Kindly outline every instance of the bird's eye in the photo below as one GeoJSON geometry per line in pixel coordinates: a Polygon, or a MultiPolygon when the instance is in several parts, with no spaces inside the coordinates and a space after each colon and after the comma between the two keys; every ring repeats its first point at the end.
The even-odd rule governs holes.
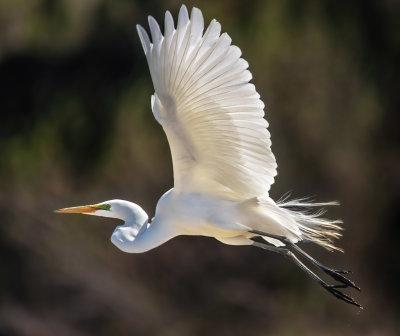
{"type": "Polygon", "coordinates": [[[111,209],[111,205],[109,204],[99,204],[97,207],[98,209],[103,210],[110,211],[111,209]]]}

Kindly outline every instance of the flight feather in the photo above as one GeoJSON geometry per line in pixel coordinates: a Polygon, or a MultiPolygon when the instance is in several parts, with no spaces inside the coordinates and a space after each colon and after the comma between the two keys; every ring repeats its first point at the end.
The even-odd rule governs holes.
{"type": "Polygon", "coordinates": [[[138,25],[138,31],[147,59],[155,91],[152,97],[152,108],[154,116],[162,126],[167,136],[171,149],[174,173],[174,187],[176,191],[193,192],[212,191],[217,193],[233,195],[238,198],[247,198],[267,195],[276,174],[276,161],[271,149],[270,134],[267,129],[268,124],[264,117],[264,105],[250,80],[252,76],[248,69],[248,64],[241,56],[241,52],[238,47],[231,45],[231,38],[225,33],[221,34],[221,25],[213,19],[204,33],[204,20],[200,9],[193,8],[190,18],[186,7],[182,6],[179,14],[176,28],[171,14],[166,11],[164,35],[155,19],[149,16],[151,40],[144,29],[138,25]]]}

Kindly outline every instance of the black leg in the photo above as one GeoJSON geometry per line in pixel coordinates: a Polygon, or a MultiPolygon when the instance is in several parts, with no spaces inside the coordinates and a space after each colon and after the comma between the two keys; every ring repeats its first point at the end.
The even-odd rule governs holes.
{"type": "Polygon", "coordinates": [[[355,300],[337,289],[351,287],[359,290],[359,288],[351,281],[340,274],[339,273],[345,274],[349,272],[345,271],[337,271],[329,268],[323,265],[303,251],[295,244],[289,241],[286,237],[270,234],[255,230],[249,231],[251,232],[261,236],[265,236],[276,239],[284,243],[288,246],[292,247],[304,257],[323,271],[337,281],[342,283],[339,285],[329,285],[314,273],[298,259],[296,255],[286,247],[276,247],[267,243],[254,241],[253,245],[267,250],[285,255],[304,271],[309,276],[320,284],[324,288],[336,297],[348,303],[356,306],[362,308],[355,300]]]}
{"type": "Polygon", "coordinates": [[[298,246],[295,244],[290,242],[290,246],[291,246],[308,260],[319,268],[327,274],[337,281],[338,281],[349,287],[354,288],[359,291],[361,291],[359,287],[355,285],[355,283],[342,275],[343,274],[347,274],[352,272],[348,270],[335,270],[327,267],[322,264],[316,260],[304,251],[298,246]]]}
{"type": "Polygon", "coordinates": [[[297,245],[292,242],[288,239],[286,237],[267,233],[261,231],[255,230],[248,231],[261,236],[264,236],[276,239],[282,242],[286,245],[291,247],[301,254],[304,257],[313,264],[319,268],[324,272],[330,276],[335,280],[340,282],[359,291],[361,291],[359,287],[355,285],[356,284],[342,275],[343,274],[347,274],[352,272],[348,270],[335,270],[327,267],[322,264],[316,260],[304,251],[297,245]]]}
{"type": "Polygon", "coordinates": [[[286,248],[278,247],[273,246],[266,243],[262,243],[255,241],[254,240],[253,245],[254,246],[273,252],[281,254],[288,258],[292,261],[299,267],[308,275],[313,279],[322,285],[326,283],[319,277],[314,273],[305,265],[298,259],[294,253],[286,248]]]}

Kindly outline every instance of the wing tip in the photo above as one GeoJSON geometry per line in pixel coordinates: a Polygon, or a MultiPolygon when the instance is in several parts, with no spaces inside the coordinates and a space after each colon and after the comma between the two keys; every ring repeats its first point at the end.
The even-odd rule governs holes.
{"type": "Polygon", "coordinates": [[[191,19],[194,16],[201,16],[202,18],[203,14],[202,16],[202,11],[198,8],[197,7],[193,7],[191,11],[191,19]]]}
{"type": "Polygon", "coordinates": [[[154,45],[156,45],[162,40],[163,36],[162,34],[158,23],[153,16],[148,16],[148,21],[152,38],[152,41],[154,45]]]}
{"type": "Polygon", "coordinates": [[[181,28],[183,28],[189,21],[189,15],[187,9],[188,8],[184,5],[182,5],[179,12],[178,17],[178,21],[177,25],[178,29],[181,28]]]}
{"type": "Polygon", "coordinates": [[[187,14],[188,16],[188,11],[186,5],[184,4],[182,4],[180,8],[179,14],[180,16],[182,11],[182,15],[187,14]]]}
{"type": "Polygon", "coordinates": [[[139,37],[140,40],[145,53],[147,55],[151,48],[151,43],[148,35],[145,29],[139,24],[137,24],[136,27],[139,37]]]}

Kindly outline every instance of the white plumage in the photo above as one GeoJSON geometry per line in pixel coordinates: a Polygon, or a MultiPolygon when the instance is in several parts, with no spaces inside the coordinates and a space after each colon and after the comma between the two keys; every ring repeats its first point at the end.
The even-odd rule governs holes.
{"type": "Polygon", "coordinates": [[[180,12],[176,31],[171,14],[167,11],[165,17],[165,36],[163,36],[156,21],[150,16],[149,23],[153,44],[144,29],[138,25],[138,32],[144,48],[156,93],[152,98],[153,113],[167,135],[171,150],[174,170],[174,190],[181,192],[211,192],[216,194],[227,195],[240,199],[267,195],[276,174],[276,162],[270,148],[270,134],[266,128],[268,124],[264,118],[264,105],[254,87],[249,81],[252,77],[248,69],[248,63],[240,57],[241,53],[239,48],[231,45],[231,38],[225,33],[220,35],[221,25],[213,19],[203,36],[204,21],[200,10],[193,8],[190,19],[185,6],[180,12]]]}
{"type": "Polygon", "coordinates": [[[137,205],[126,201],[114,200],[88,206],[62,209],[57,212],[76,212],[124,219],[125,224],[116,228],[111,239],[116,246],[126,252],[140,253],[156,247],[177,235],[200,235],[213,237],[224,243],[234,245],[252,245],[287,255],[310,276],[338,298],[352,304],[359,306],[353,299],[337,289],[349,287],[359,288],[341,274],[347,272],[329,269],[310,257],[295,244],[302,240],[312,241],[329,249],[337,249],[331,240],[340,236],[338,222],[320,218],[322,211],[312,213],[309,208],[336,204],[334,203],[313,203],[302,200],[283,201],[276,203],[267,195],[277,173],[277,164],[271,149],[270,134],[267,129],[268,124],[264,117],[264,105],[253,84],[248,83],[252,77],[238,47],[231,45],[231,38],[225,33],[221,34],[221,25],[214,19],[203,34],[204,22],[201,10],[194,8],[189,19],[186,7],[182,5],[176,27],[171,14],[167,11],[165,15],[164,36],[154,18],[149,17],[151,40],[142,26],[137,26],[139,35],[148,63],[155,91],[151,99],[151,107],[156,120],[161,124],[168,138],[172,156],[175,187],[161,197],[157,205],[155,217],[149,223],[146,213],[137,205]],[[290,248],[340,283],[341,288],[328,285],[299,261],[290,248]]]}

